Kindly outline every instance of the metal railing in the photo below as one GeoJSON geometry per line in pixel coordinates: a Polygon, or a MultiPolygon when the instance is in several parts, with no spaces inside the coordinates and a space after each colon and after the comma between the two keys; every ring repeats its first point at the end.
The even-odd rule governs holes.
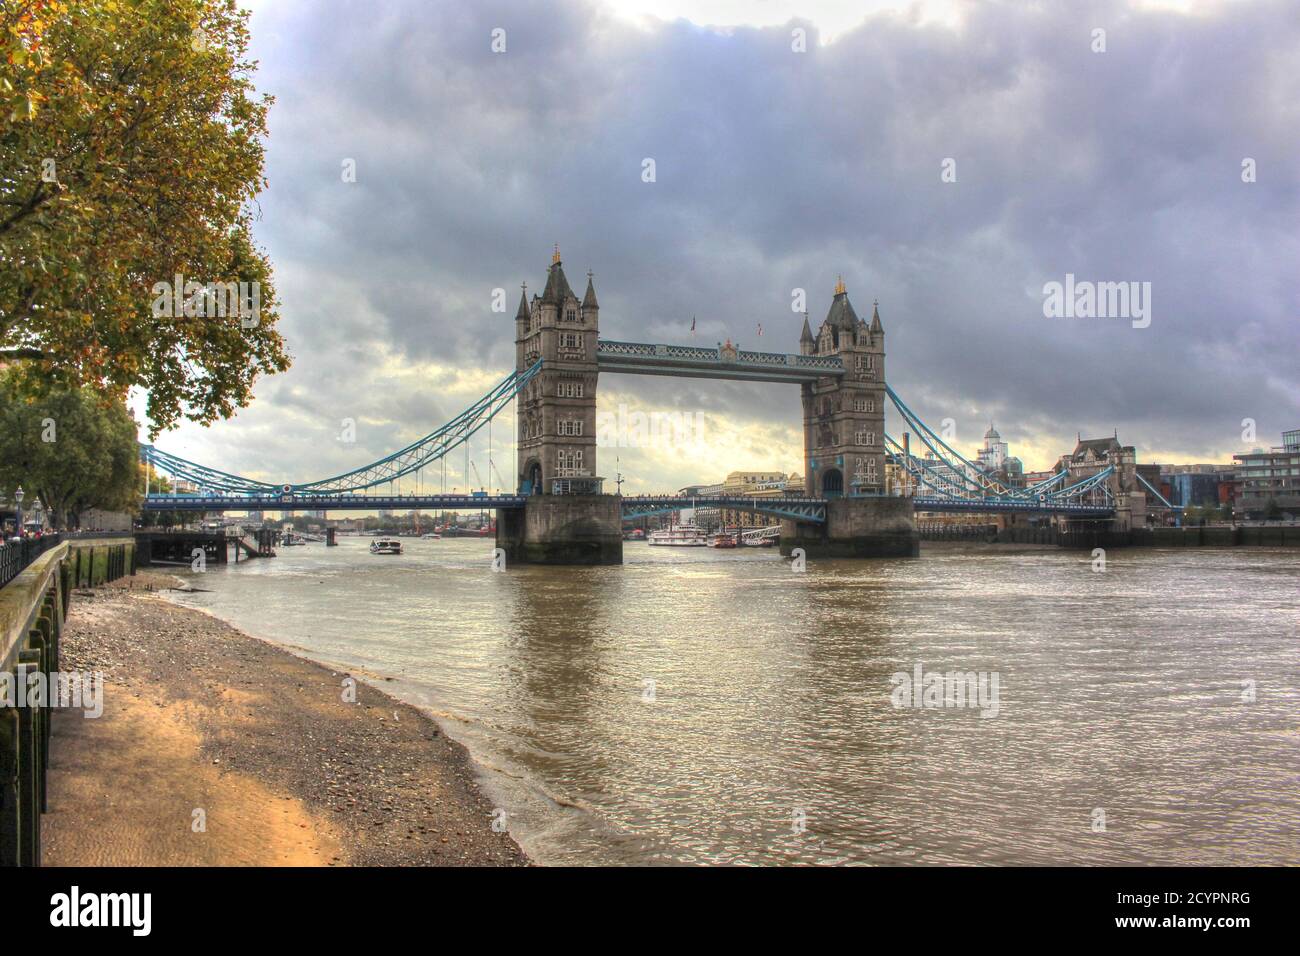
{"type": "Polygon", "coordinates": [[[6,585],[15,578],[38,557],[46,551],[60,543],[62,536],[58,533],[45,534],[38,538],[13,538],[0,540],[0,587],[6,585]]]}
{"type": "Polygon", "coordinates": [[[50,534],[37,539],[9,540],[0,550],[0,561],[5,562],[5,586],[0,589],[0,675],[12,687],[28,687],[35,676],[47,690],[39,698],[9,699],[0,710],[0,867],[40,865],[41,861],[41,815],[49,809],[48,769],[51,746],[51,714],[58,703],[53,695],[56,675],[60,672],[60,650],[73,589],[96,586],[135,572],[134,541],[127,535],[79,540],[77,536],[50,534]]]}

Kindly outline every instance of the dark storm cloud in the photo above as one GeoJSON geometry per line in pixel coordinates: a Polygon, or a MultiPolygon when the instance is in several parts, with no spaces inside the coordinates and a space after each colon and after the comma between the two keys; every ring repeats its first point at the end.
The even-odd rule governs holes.
{"type": "MultiPolygon", "coordinates": [[[[795,352],[801,318],[790,311],[791,289],[806,288],[813,327],[823,318],[839,272],[864,318],[877,296],[887,333],[889,382],[927,419],[955,418],[960,446],[973,448],[991,416],[1006,439],[1061,451],[1077,432],[1119,434],[1140,448],[1210,460],[1240,450],[1240,419],[1257,418],[1262,444],[1300,423],[1300,364],[1295,361],[1297,179],[1294,132],[1300,125],[1300,24],[1294,3],[1238,3],[1203,16],[1131,11],[1122,3],[967,4],[960,28],[920,25],[884,14],[820,47],[812,23],[717,32],[681,21],[639,30],[586,3],[273,4],[254,18],[262,88],[276,95],[260,236],[277,264],[296,369],[259,389],[261,407],[244,414],[265,428],[232,454],[314,474],[320,457],[356,463],[438,423],[465,403],[428,381],[415,397],[385,390],[372,367],[461,367],[505,373],[513,363],[512,318],[522,280],[537,292],[556,240],[575,288],[595,269],[604,338],[687,342],[692,314],[701,345],[730,337],[748,347],[795,352]],[[1086,280],[1152,283],[1151,327],[1135,330],[1126,319],[1045,319],[1041,288],[1069,273],[1086,280]],[[271,440],[280,415],[293,433],[332,428],[348,413],[382,423],[354,447],[323,450],[309,438],[271,440]],[[791,29],[809,30],[808,53],[791,52],[791,29]],[[490,312],[492,288],[507,289],[507,313],[490,312]],[[492,28],[507,30],[507,53],[490,52],[492,28]],[[1258,163],[1258,183],[1241,182],[1242,158],[1258,163]],[[657,183],[640,181],[644,157],[656,160],[657,183]],[[1106,53],[1091,51],[1093,27],[1106,29],[1106,53]],[[955,159],[956,183],[940,182],[940,163],[955,159]],[[357,183],[341,182],[343,159],[356,160],[357,183]]],[[[790,389],[611,376],[607,386],[661,408],[702,403],[740,428],[787,430],[799,421],[797,391],[790,389]]]]}

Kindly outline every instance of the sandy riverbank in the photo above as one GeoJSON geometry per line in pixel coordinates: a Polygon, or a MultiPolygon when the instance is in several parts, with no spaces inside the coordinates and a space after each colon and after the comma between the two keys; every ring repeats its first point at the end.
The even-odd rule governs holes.
{"type": "Polygon", "coordinates": [[[51,749],[49,812],[43,819],[44,863],[53,865],[527,865],[527,859],[508,835],[491,830],[493,809],[477,788],[467,753],[421,712],[358,681],[353,704],[343,701],[345,674],[304,660],[198,611],[177,606],[156,593],[174,583],[171,577],[144,572],[115,586],[75,593],[62,647],[62,670],[104,673],[104,712],[98,719],[85,719],[79,711],[56,711],[51,749]]]}

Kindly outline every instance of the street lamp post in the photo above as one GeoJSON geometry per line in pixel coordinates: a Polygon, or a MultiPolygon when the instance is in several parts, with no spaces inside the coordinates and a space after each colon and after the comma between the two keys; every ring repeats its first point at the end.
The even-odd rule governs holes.
{"type": "Polygon", "coordinates": [[[23,522],[22,511],[22,504],[24,497],[24,492],[20,484],[16,489],[14,493],[16,520],[15,532],[17,537],[22,537],[23,522]]]}

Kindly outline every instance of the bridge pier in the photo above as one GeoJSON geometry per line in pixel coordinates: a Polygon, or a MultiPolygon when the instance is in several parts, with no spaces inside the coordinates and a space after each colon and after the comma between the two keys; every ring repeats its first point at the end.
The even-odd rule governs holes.
{"type": "Polygon", "coordinates": [[[622,518],[619,498],[611,495],[530,495],[522,509],[501,509],[497,511],[496,545],[505,552],[507,567],[513,564],[589,565],[617,565],[622,563],[622,518]]]}
{"type": "Polygon", "coordinates": [[[826,505],[826,521],[822,524],[807,523],[788,519],[782,522],[780,549],[782,556],[789,556],[795,548],[802,548],[808,558],[865,558],[916,557],[919,553],[919,535],[916,527],[912,499],[904,497],[849,497],[829,500],[826,505]]]}

